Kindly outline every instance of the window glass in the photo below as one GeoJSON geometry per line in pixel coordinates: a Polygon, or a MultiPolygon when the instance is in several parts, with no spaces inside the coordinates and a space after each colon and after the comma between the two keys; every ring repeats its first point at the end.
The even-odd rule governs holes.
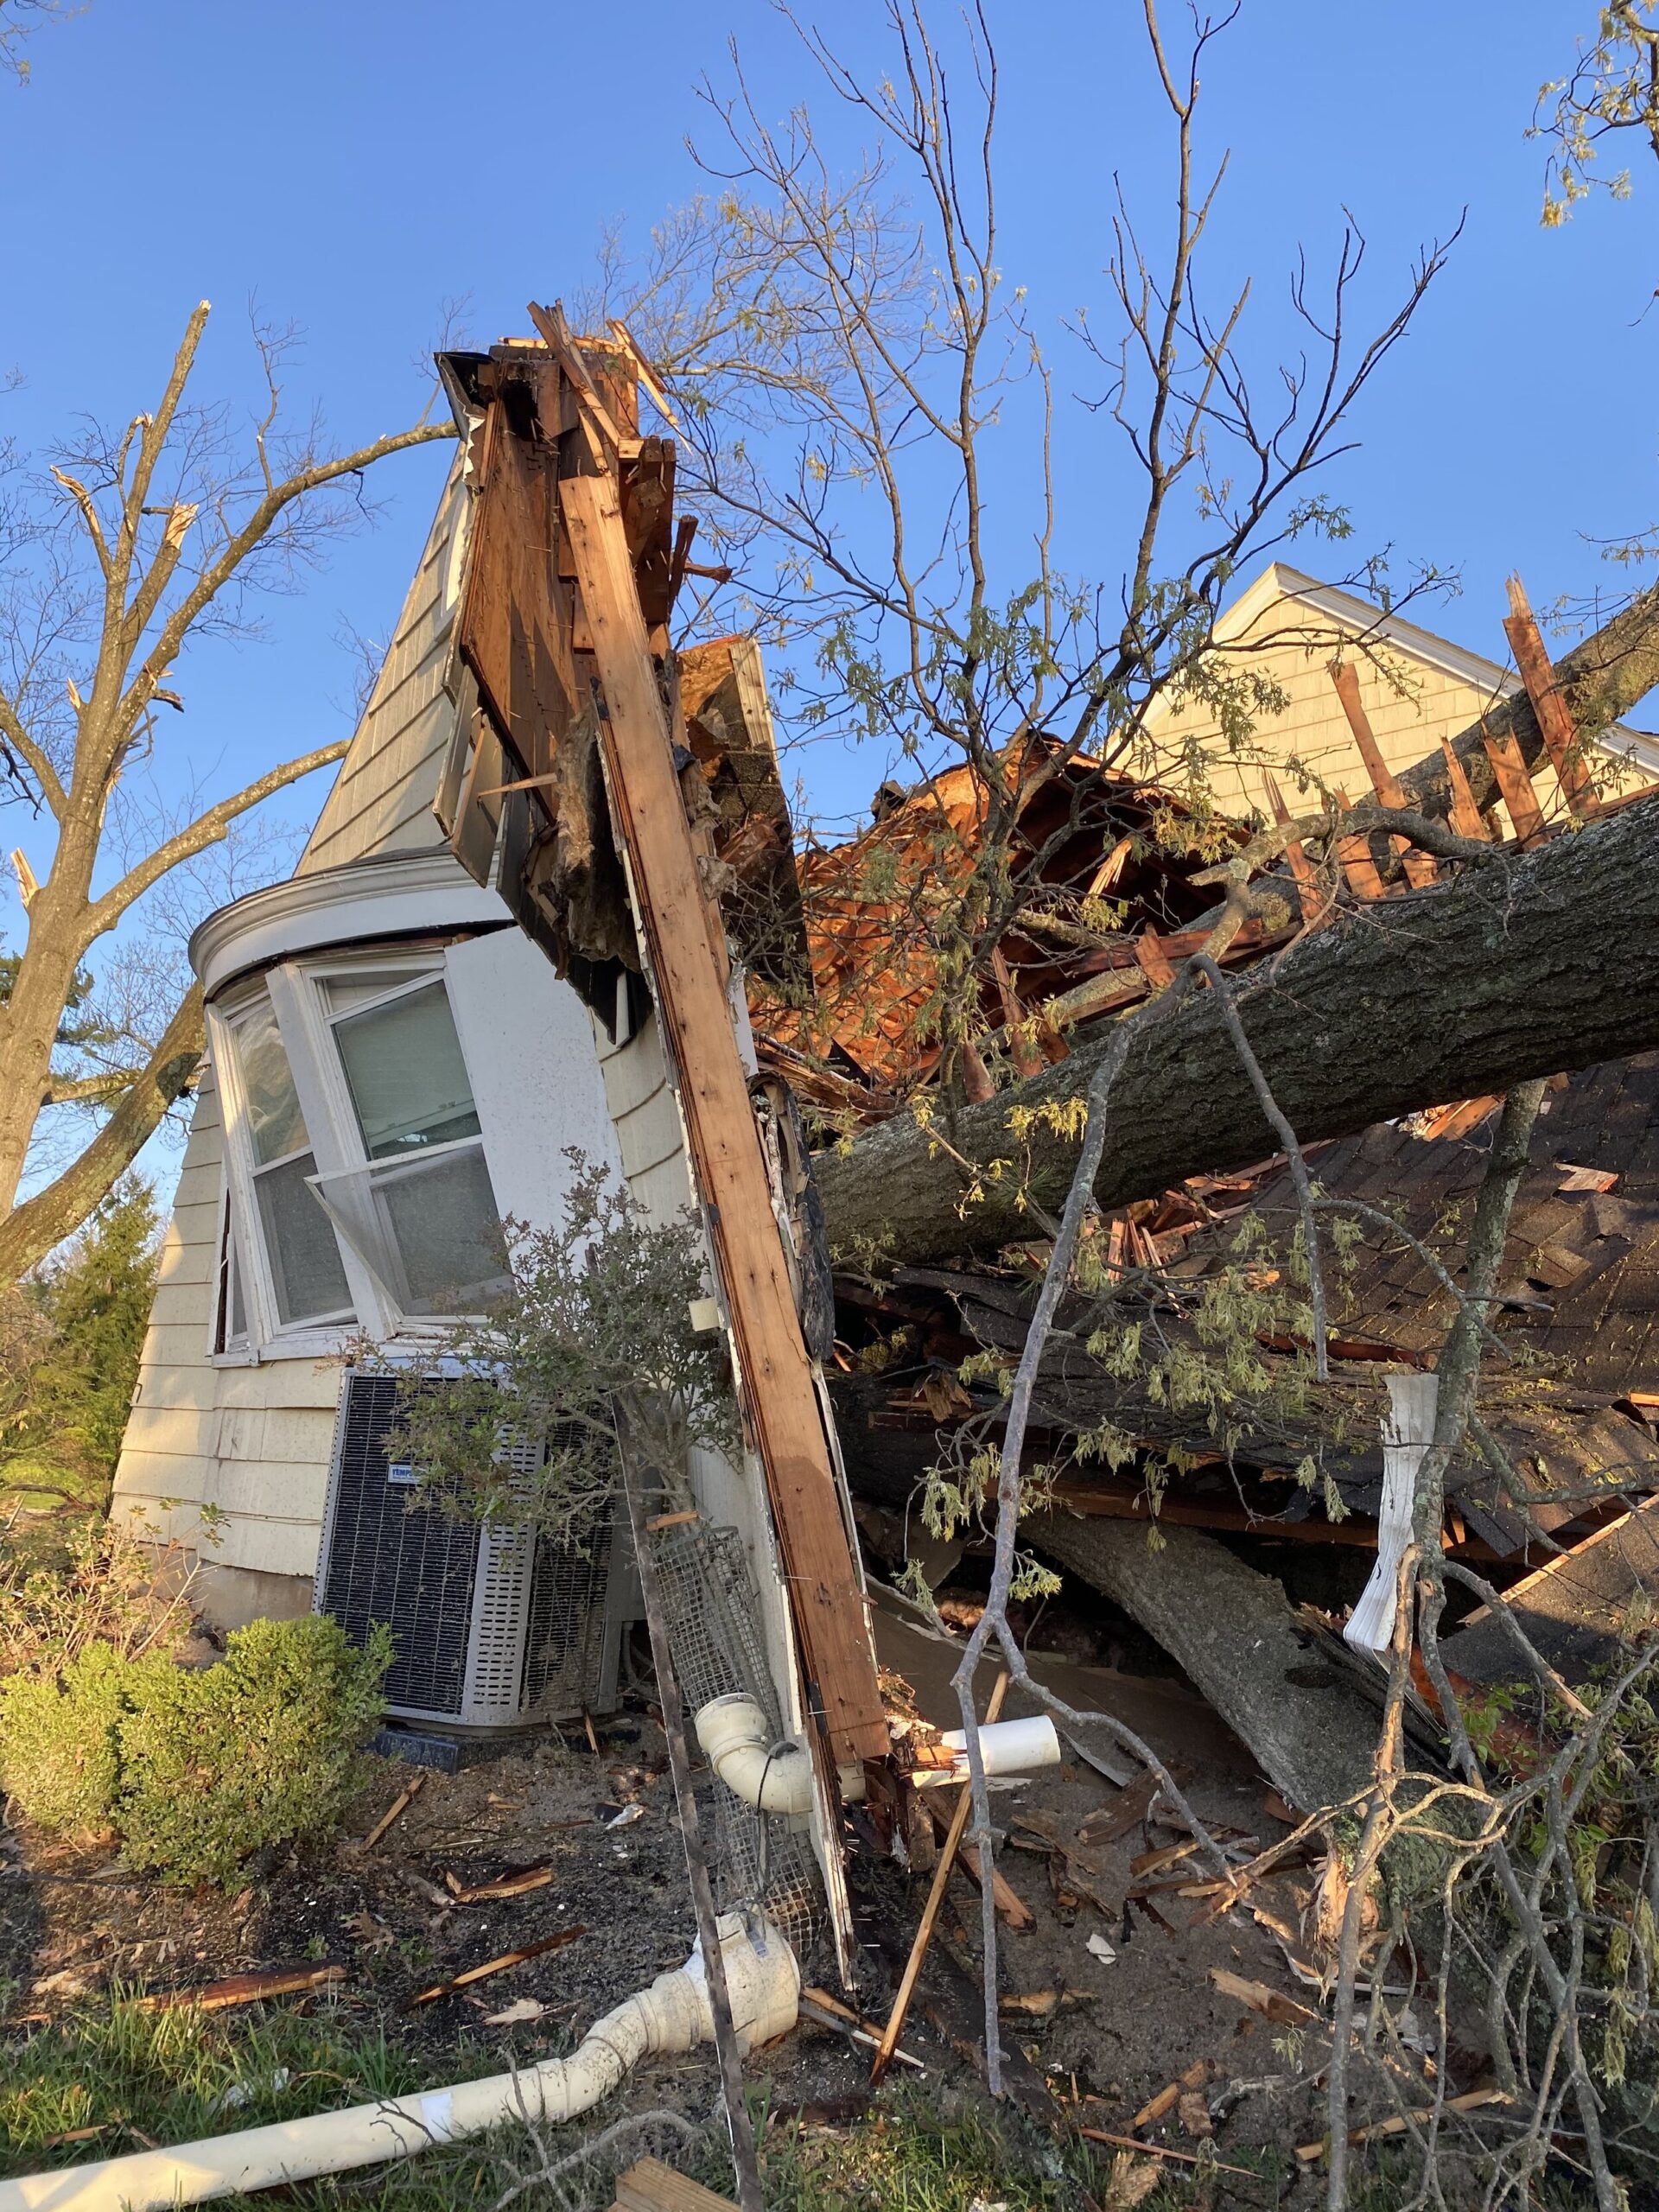
{"type": "Polygon", "coordinates": [[[255,1158],[261,1165],[278,1160],[308,1145],[309,1141],[273,1010],[267,1001],[238,1026],[236,1035],[243,1088],[246,1098],[249,1134],[255,1158]]]}
{"type": "Polygon", "coordinates": [[[372,1160],[387,1159],[480,1135],[480,1128],[444,986],[435,979],[431,985],[335,1022],[335,1033],[367,1155],[372,1160]]]}
{"type": "Polygon", "coordinates": [[[306,1179],[316,1173],[313,1156],[308,1152],[256,1175],[254,1186],[279,1319],[284,1325],[349,1313],[352,1303],[333,1226],[306,1179]]]}
{"type": "Polygon", "coordinates": [[[325,976],[321,984],[325,1003],[330,1014],[340,1014],[370,999],[378,998],[416,981],[418,971],[405,969],[398,970],[360,970],[353,974],[325,976]]]}

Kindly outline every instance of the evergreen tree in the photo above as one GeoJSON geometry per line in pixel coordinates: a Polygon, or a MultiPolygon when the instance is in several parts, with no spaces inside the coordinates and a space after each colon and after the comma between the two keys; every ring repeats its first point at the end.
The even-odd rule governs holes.
{"type": "Polygon", "coordinates": [[[157,1218],[152,1190],[143,1180],[130,1175],[103,1201],[80,1234],[16,1294],[19,1308],[0,1325],[0,1512],[17,1523],[41,1515],[101,1511],[107,1502],[154,1292],[157,1251],[157,1218]]]}

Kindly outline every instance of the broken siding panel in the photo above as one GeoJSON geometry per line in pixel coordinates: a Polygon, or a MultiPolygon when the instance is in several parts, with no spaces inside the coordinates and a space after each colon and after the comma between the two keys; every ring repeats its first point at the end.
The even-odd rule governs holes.
{"type": "Polygon", "coordinates": [[[693,1202],[693,1192],[678,1108],[671,1087],[656,1022],[651,1020],[624,1046],[610,1047],[601,1033],[600,1046],[607,1103],[616,1134],[622,1169],[631,1191],[651,1219],[660,1221],[681,1212],[693,1202]]]}
{"type": "Polygon", "coordinates": [[[296,873],[303,875],[381,852],[435,845],[442,838],[430,809],[454,717],[450,691],[454,610],[449,587],[459,563],[453,558],[455,534],[463,526],[471,494],[463,484],[458,456],[445,485],[417,572],[400,614],[390,648],[353,741],[296,873]]]}
{"type": "Polygon", "coordinates": [[[331,1415],[338,1404],[343,1384],[344,1366],[337,1361],[306,1357],[268,1361],[257,1366],[226,1367],[214,1371],[219,1375],[218,1402],[226,1408],[327,1408],[331,1415]]]}

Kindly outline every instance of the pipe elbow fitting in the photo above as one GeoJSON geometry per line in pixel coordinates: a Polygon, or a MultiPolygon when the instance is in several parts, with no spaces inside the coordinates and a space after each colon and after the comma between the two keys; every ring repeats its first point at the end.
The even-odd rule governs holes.
{"type": "Polygon", "coordinates": [[[697,1739],[718,1778],[741,1801],[759,1811],[797,1819],[810,1811],[813,1789],[810,1758],[792,1738],[772,1743],[764,1714],[754,1700],[740,1693],[715,1699],[699,1710],[694,1721],[697,1739]]]}

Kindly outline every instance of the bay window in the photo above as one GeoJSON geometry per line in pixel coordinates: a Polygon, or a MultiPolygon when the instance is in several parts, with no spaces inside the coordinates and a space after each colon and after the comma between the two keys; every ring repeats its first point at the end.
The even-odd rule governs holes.
{"type": "Polygon", "coordinates": [[[269,998],[263,998],[234,1024],[233,1038],[255,1209],[278,1325],[349,1320],[354,1310],[334,1233],[311,1187],[317,1163],[275,1013],[269,998]]]}
{"type": "Polygon", "coordinates": [[[358,1322],[384,1338],[405,1325],[483,1312],[508,1281],[499,1222],[477,1112],[442,969],[430,961],[392,963],[381,960],[282,967],[267,977],[264,989],[216,1022],[229,1068],[226,1098],[229,1166],[223,1286],[215,1351],[226,1355],[245,1309],[250,1333],[269,1341],[358,1322]],[[244,1285],[230,1227],[232,1209],[242,1226],[241,1250],[251,1281],[244,1285]]]}

